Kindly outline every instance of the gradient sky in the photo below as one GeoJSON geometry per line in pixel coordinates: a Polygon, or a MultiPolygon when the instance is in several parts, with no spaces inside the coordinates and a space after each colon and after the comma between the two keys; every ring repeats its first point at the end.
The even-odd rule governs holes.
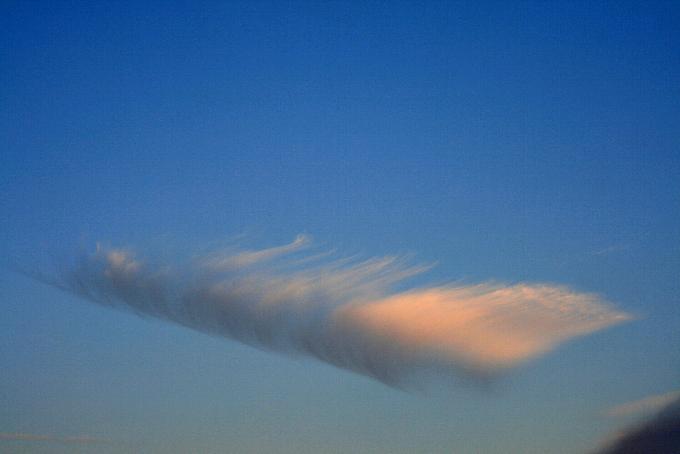
{"type": "Polygon", "coordinates": [[[0,8],[0,248],[0,452],[194,452],[585,453],[639,416],[611,410],[655,396],[675,396],[680,386],[680,7],[677,2],[345,2],[341,3],[265,2],[6,2],[0,8]],[[457,380],[408,393],[304,357],[293,359],[176,326],[88,303],[12,271],[16,267],[37,271],[94,249],[97,242],[176,256],[206,249],[236,237],[246,250],[289,244],[299,233],[311,236],[316,251],[337,249],[337,257],[407,255],[414,264],[437,264],[412,280],[417,287],[455,282],[550,283],[597,295],[636,319],[570,342],[483,385],[457,380]]]}

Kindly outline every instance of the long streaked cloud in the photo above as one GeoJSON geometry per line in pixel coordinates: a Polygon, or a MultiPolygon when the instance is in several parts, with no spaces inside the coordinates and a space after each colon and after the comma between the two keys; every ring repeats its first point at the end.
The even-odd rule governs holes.
{"type": "Polygon", "coordinates": [[[348,259],[322,262],[300,258],[298,251],[310,241],[304,236],[287,245],[256,251],[205,254],[187,261],[155,262],[128,249],[98,247],[94,253],[81,256],[74,265],[60,271],[50,283],[90,301],[131,310],[140,315],[157,317],[200,331],[232,339],[261,348],[297,355],[307,355],[338,367],[366,375],[392,386],[409,386],[433,371],[465,377],[487,377],[548,352],[569,339],[594,332],[629,319],[630,315],[614,309],[595,295],[576,292],[566,287],[543,284],[502,284],[446,285],[397,292],[394,285],[428,268],[410,265],[401,258],[388,257],[364,260],[348,259]],[[297,257],[285,256],[295,252],[297,257]]]}
{"type": "Polygon", "coordinates": [[[109,441],[104,439],[88,436],[61,436],[40,434],[13,432],[0,432],[0,441],[29,442],[54,442],[66,444],[90,444],[109,443],[109,441]]]}

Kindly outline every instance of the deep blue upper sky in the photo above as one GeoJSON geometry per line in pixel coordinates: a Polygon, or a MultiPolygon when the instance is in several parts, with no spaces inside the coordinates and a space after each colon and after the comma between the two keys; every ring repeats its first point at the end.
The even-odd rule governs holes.
{"type": "Polygon", "coordinates": [[[291,452],[366,450],[386,451],[581,452],[603,437],[613,423],[599,417],[599,408],[671,390],[680,380],[680,101],[680,7],[677,2],[223,2],[4,2],[0,10],[0,246],[5,264],[27,266],[104,241],[121,245],[168,241],[185,249],[245,232],[259,245],[280,245],[302,231],[341,253],[371,255],[413,253],[417,261],[439,263],[424,279],[434,281],[552,282],[599,294],[640,319],[570,345],[522,370],[503,385],[500,398],[464,388],[451,395],[412,398],[316,364],[293,361],[78,302],[4,269],[0,280],[0,406],[0,432],[90,433],[113,439],[142,440],[150,451],[193,445],[200,436],[206,452],[262,450],[269,444],[291,452]],[[238,403],[266,395],[262,408],[238,403]],[[129,433],[142,420],[150,423],[149,432],[129,433]],[[146,390],[133,398],[127,391],[131,382],[146,390]],[[308,427],[307,443],[295,438],[300,426],[308,427]],[[222,387],[218,380],[230,376],[234,386],[222,387]],[[157,386],[137,382],[155,376],[157,386]],[[230,423],[235,434],[218,435],[230,423]],[[231,418],[246,428],[235,430],[231,418]],[[520,401],[527,411],[513,410],[520,401]]]}

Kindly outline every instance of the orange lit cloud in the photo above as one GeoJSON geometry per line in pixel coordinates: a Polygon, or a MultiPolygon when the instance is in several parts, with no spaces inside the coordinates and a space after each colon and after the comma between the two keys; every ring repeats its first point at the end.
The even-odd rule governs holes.
{"type": "Polygon", "coordinates": [[[570,338],[587,334],[629,319],[626,314],[614,312],[598,303],[598,298],[593,295],[572,292],[565,288],[523,284],[505,287],[482,284],[468,287],[436,288],[406,292],[375,301],[341,307],[335,315],[338,323],[349,323],[399,345],[405,350],[431,354],[454,362],[460,361],[477,368],[495,369],[511,366],[544,353],[570,338]]]}

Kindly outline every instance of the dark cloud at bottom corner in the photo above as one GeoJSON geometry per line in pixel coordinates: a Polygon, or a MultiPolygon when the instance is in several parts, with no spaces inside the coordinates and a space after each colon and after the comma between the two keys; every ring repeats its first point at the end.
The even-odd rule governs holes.
{"type": "Polygon", "coordinates": [[[597,452],[597,454],[680,454],[680,397],[667,406],[653,418],[639,426],[635,426],[629,429],[609,446],[597,452]]]}

